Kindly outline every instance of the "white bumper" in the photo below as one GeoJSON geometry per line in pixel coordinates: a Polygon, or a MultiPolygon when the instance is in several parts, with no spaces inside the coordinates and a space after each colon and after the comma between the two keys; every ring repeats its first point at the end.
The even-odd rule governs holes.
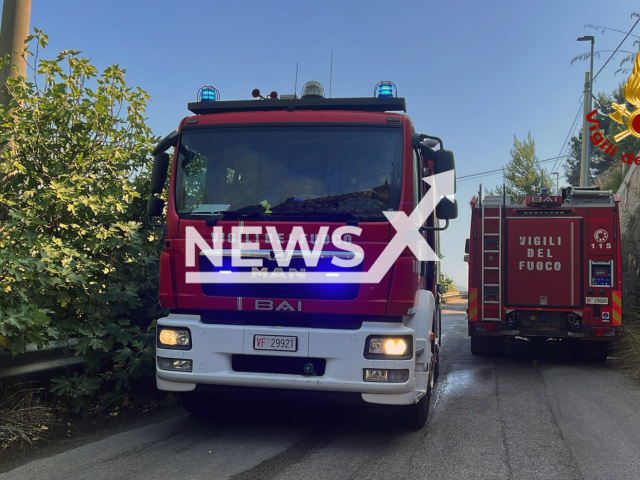
{"type": "Polygon", "coordinates": [[[156,369],[158,389],[170,391],[190,391],[200,384],[342,392],[353,392],[361,394],[364,401],[371,403],[392,404],[410,404],[416,402],[414,372],[416,363],[414,358],[407,360],[373,360],[364,358],[365,339],[370,335],[414,335],[414,330],[398,323],[364,323],[360,329],[356,330],[216,325],[202,323],[199,316],[173,314],[158,320],[158,326],[185,327],[191,330],[192,348],[188,350],[157,349],[157,357],[189,359],[193,360],[193,372],[181,372],[156,369]],[[267,355],[321,358],[326,360],[325,374],[321,376],[309,376],[286,374],[235,372],[232,368],[232,355],[267,355]],[[253,349],[253,339],[255,334],[296,336],[298,340],[298,352],[258,351],[253,349]],[[364,368],[409,369],[409,380],[404,383],[372,383],[363,381],[364,368]]]}

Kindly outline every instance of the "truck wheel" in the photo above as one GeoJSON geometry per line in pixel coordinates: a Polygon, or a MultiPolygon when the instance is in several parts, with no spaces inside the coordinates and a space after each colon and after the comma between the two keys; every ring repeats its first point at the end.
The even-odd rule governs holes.
{"type": "Polygon", "coordinates": [[[581,347],[580,351],[582,358],[593,361],[600,362],[605,362],[607,358],[610,351],[610,344],[602,342],[592,341],[585,341],[581,343],[581,347]]]}
{"type": "Polygon", "coordinates": [[[405,416],[408,427],[414,430],[419,430],[423,428],[427,421],[430,407],[431,389],[431,381],[430,381],[427,388],[427,392],[417,403],[403,407],[406,409],[405,416]]]}
{"type": "Polygon", "coordinates": [[[193,415],[201,417],[207,416],[207,411],[211,410],[206,408],[206,403],[201,395],[198,395],[193,392],[184,392],[180,394],[180,398],[183,408],[193,415]]]}
{"type": "Polygon", "coordinates": [[[476,356],[493,355],[503,355],[505,352],[505,339],[501,337],[485,337],[471,336],[471,353],[476,356]]]}
{"type": "Polygon", "coordinates": [[[439,376],[439,372],[440,360],[439,355],[441,347],[442,340],[441,323],[441,318],[439,315],[438,322],[439,320],[438,331],[439,340],[438,345],[436,348],[436,359],[434,371],[433,376],[434,374],[434,383],[438,381],[439,376]]]}
{"type": "Polygon", "coordinates": [[[439,364],[440,366],[439,352],[440,348],[438,347],[436,351],[436,358],[434,370],[433,375],[434,379],[434,383],[438,381],[439,375],[439,364]]]}
{"type": "Polygon", "coordinates": [[[422,429],[427,422],[429,413],[431,396],[435,381],[435,370],[437,367],[433,366],[430,372],[428,381],[426,394],[416,403],[405,407],[406,411],[405,418],[410,429],[417,430],[422,429]]]}
{"type": "Polygon", "coordinates": [[[209,395],[199,394],[195,392],[181,392],[180,397],[181,403],[184,409],[194,416],[215,421],[226,421],[229,417],[229,411],[232,406],[228,401],[209,395]]]}

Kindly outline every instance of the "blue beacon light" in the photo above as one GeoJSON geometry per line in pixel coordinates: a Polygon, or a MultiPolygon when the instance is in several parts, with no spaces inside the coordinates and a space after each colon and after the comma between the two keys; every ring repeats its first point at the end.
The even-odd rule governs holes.
{"type": "Polygon", "coordinates": [[[380,81],[376,86],[374,92],[374,97],[381,98],[397,97],[397,89],[394,83],[389,81],[380,81]]]}
{"type": "Polygon", "coordinates": [[[218,101],[220,97],[219,91],[213,86],[203,86],[198,92],[198,102],[202,102],[207,103],[218,101]]]}

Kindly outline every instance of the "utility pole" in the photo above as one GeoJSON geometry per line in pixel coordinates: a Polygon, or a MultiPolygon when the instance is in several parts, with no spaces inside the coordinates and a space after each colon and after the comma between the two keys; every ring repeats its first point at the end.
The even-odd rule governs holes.
{"type": "Polygon", "coordinates": [[[582,145],[581,152],[580,177],[580,187],[588,186],[589,182],[589,176],[587,171],[588,159],[588,152],[589,140],[587,124],[588,124],[587,116],[589,112],[588,107],[589,83],[590,76],[589,72],[585,72],[585,79],[583,111],[582,145]]]}
{"type": "Polygon", "coordinates": [[[585,88],[584,111],[582,143],[581,179],[581,186],[589,186],[590,176],[590,143],[588,140],[588,135],[586,134],[587,126],[587,115],[592,111],[592,97],[593,75],[593,63],[595,36],[587,36],[579,37],[576,41],[590,41],[591,46],[590,57],[590,72],[585,73],[585,88]],[[584,178],[582,172],[584,168],[584,178]]]}
{"type": "Polygon", "coordinates": [[[11,64],[1,69],[0,70],[0,87],[2,91],[0,94],[0,101],[3,105],[9,100],[4,87],[8,77],[23,76],[26,74],[26,60],[19,55],[24,51],[26,46],[25,41],[29,33],[29,29],[31,5],[31,0],[3,0],[2,17],[0,28],[0,56],[4,57],[7,53],[12,55],[11,64]],[[17,71],[13,67],[17,67],[17,71]]]}

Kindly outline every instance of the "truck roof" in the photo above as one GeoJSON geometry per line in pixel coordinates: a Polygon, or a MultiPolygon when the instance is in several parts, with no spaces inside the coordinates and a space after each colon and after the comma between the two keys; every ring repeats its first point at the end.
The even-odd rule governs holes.
{"type": "Polygon", "coordinates": [[[343,110],[350,111],[383,112],[399,111],[406,112],[406,102],[404,98],[398,97],[386,97],[382,98],[370,97],[358,97],[354,98],[311,98],[289,99],[249,100],[203,102],[193,102],[188,104],[188,110],[197,115],[216,113],[284,110],[288,111],[299,110],[343,110]]]}

